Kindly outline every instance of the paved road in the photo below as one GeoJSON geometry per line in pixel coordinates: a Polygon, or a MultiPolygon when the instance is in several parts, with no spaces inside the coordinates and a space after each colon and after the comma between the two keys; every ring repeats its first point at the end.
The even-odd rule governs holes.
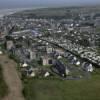
{"type": "Polygon", "coordinates": [[[24,100],[24,98],[22,94],[22,84],[16,69],[16,63],[8,58],[7,56],[3,55],[1,56],[0,54],[0,62],[3,68],[3,72],[4,78],[7,84],[9,89],[9,93],[8,96],[7,96],[2,100],[24,100]]]}

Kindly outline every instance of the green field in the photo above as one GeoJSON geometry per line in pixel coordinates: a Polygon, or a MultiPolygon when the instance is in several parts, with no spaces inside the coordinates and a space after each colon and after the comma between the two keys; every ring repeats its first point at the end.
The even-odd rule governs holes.
{"type": "Polygon", "coordinates": [[[24,90],[23,92],[26,98],[26,100],[100,100],[100,76],[99,72],[100,74],[99,70],[96,74],[95,72],[91,79],[83,80],[68,80],[64,81],[62,80],[58,80],[54,79],[56,80],[50,79],[52,80],[48,79],[49,80],[45,79],[30,79],[26,82],[24,86],[24,90]]]}
{"type": "MultiPolygon", "coordinates": [[[[3,78],[1,64],[0,67],[0,98],[4,97],[6,94],[7,96],[8,90],[8,88],[3,78]]],[[[1,100],[2,99],[0,99],[0,100],[1,100]]]]}

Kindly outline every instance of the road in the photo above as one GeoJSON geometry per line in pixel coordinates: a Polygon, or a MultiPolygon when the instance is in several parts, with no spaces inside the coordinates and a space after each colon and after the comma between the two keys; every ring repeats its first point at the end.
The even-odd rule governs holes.
{"type": "Polygon", "coordinates": [[[9,91],[8,95],[4,98],[2,99],[5,100],[25,100],[22,94],[22,87],[23,89],[22,84],[17,71],[16,68],[16,63],[8,58],[6,55],[2,55],[2,57],[0,54],[0,62],[3,68],[3,73],[5,82],[7,83],[9,91]]]}

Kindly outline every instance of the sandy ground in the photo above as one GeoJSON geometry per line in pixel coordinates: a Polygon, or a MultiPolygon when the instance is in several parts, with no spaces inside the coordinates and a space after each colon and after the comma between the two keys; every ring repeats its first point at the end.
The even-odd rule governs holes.
{"type": "Polygon", "coordinates": [[[3,55],[1,56],[0,54],[0,62],[3,68],[3,73],[6,84],[7,83],[9,90],[9,91],[8,95],[4,98],[2,99],[5,100],[25,100],[22,94],[22,84],[17,71],[16,68],[16,63],[8,58],[7,56],[3,55]]]}

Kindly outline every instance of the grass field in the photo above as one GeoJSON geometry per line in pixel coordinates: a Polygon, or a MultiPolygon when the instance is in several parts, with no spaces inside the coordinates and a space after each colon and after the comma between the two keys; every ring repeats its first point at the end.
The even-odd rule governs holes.
{"type": "MultiPolygon", "coordinates": [[[[3,78],[2,69],[0,64],[0,98],[2,98],[6,95],[7,95],[8,91],[8,88],[3,78]]],[[[1,100],[2,99],[0,99],[0,100],[1,100]]]]}
{"type": "Polygon", "coordinates": [[[54,79],[56,80],[39,79],[31,79],[26,82],[24,86],[24,90],[23,92],[26,98],[26,100],[100,100],[100,76],[99,72],[100,74],[99,70],[97,73],[94,73],[91,79],[83,80],[68,80],[64,81],[62,80],[58,80],[54,79]]]}

